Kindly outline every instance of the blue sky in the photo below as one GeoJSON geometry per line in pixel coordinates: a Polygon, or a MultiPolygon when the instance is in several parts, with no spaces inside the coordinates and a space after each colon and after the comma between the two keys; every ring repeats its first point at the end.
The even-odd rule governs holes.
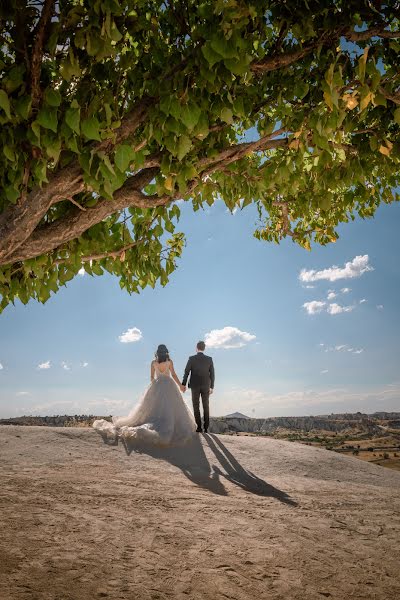
{"type": "MultiPolygon", "coordinates": [[[[180,377],[197,340],[206,337],[210,342],[207,352],[213,356],[216,369],[216,383],[211,409],[213,415],[222,415],[236,410],[259,417],[355,411],[400,410],[400,325],[399,314],[400,286],[400,205],[382,206],[373,219],[341,226],[339,241],[324,248],[315,246],[310,253],[289,241],[278,246],[257,241],[252,236],[257,218],[253,207],[231,214],[218,202],[212,207],[194,214],[189,206],[183,206],[179,229],[187,234],[187,247],[168,287],[145,290],[141,295],[129,296],[120,290],[117,279],[107,275],[102,277],[78,276],[43,306],[37,303],[7,307],[0,320],[0,417],[24,414],[124,414],[139,400],[148,383],[150,363],[158,343],[167,343],[180,377]],[[121,342],[119,337],[134,327],[140,330],[141,339],[127,343],[121,342]]],[[[188,391],[184,399],[191,404],[188,391]]]]}

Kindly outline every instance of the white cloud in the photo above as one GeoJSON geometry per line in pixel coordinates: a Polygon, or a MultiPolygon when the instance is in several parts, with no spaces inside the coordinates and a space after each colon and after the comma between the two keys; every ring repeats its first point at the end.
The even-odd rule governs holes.
{"type": "Polygon", "coordinates": [[[346,287],[345,287],[341,289],[341,292],[344,294],[348,293],[352,290],[350,288],[346,287]]]}
{"type": "Polygon", "coordinates": [[[303,306],[306,310],[308,314],[317,314],[321,312],[325,308],[326,304],[326,303],[321,301],[317,301],[313,301],[304,303],[303,306]]]}
{"type": "Polygon", "coordinates": [[[302,286],[306,289],[315,289],[315,286],[311,285],[302,286]]]}
{"type": "Polygon", "coordinates": [[[362,304],[368,301],[364,298],[360,300],[359,303],[362,304]]]}
{"type": "Polygon", "coordinates": [[[339,352],[347,352],[355,354],[360,354],[365,350],[363,349],[356,349],[347,345],[348,344],[342,344],[331,347],[326,346],[324,352],[334,352],[332,351],[339,352]]]}
{"type": "Polygon", "coordinates": [[[26,391],[20,391],[16,393],[16,396],[29,396],[30,394],[30,392],[26,391]]]}
{"type": "Polygon", "coordinates": [[[321,374],[325,374],[328,373],[328,369],[324,369],[326,370],[322,370],[321,373],[321,374]]]}
{"type": "Polygon", "coordinates": [[[355,257],[352,261],[347,262],[344,267],[341,268],[335,265],[327,269],[324,269],[319,271],[302,269],[299,276],[300,281],[307,283],[322,280],[336,281],[340,279],[344,279],[360,277],[364,273],[373,270],[373,267],[369,265],[369,255],[360,255],[355,257]]]}
{"type": "Polygon", "coordinates": [[[332,300],[337,297],[337,294],[331,290],[329,290],[327,295],[327,299],[330,300],[332,300]]]}
{"type": "Polygon", "coordinates": [[[137,342],[141,340],[143,336],[142,337],[142,333],[139,328],[134,327],[129,329],[121,335],[119,337],[119,341],[123,343],[128,343],[137,342]]]}
{"type": "Polygon", "coordinates": [[[331,315],[339,314],[345,312],[349,312],[353,310],[355,306],[342,306],[336,303],[328,303],[321,301],[314,300],[314,301],[304,303],[303,306],[308,314],[312,315],[322,313],[320,312],[325,312],[331,315]]]}
{"type": "Polygon", "coordinates": [[[2,364],[0,362],[0,370],[3,370],[4,368],[2,364]]]}
{"type": "Polygon", "coordinates": [[[80,276],[84,276],[85,274],[85,269],[82,267],[83,268],[79,269],[78,273],[80,276]]]}
{"type": "Polygon", "coordinates": [[[68,371],[72,369],[71,368],[67,363],[63,361],[61,364],[61,365],[63,369],[68,371]]]}
{"type": "Polygon", "coordinates": [[[341,314],[339,313],[347,312],[351,312],[354,308],[354,306],[342,306],[336,303],[331,303],[327,308],[327,312],[332,315],[341,314]]]}
{"type": "Polygon", "coordinates": [[[379,310],[383,310],[384,306],[381,304],[379,305],[377,305],[377,309],[379,310]]]}
{"type": "Polygon", "coordinates": [[[256,336],[247,332],[242,331],[235,327],[227,326],[221,329],[215,329],[205,334],[205,342],[208,347],[213,348],[221,348],[226,349],[239,348],[244,346],[249,342],[257,338],[256,336]]]}
{"type": "Polygon", "coordinates": [[[88,364],[88,362],[84,362],[80,365],[84,368],[88,367],[89,362],[88,364]]]}
{"type": "Polygon", "coordinates": [[[45,369],[49,369],[51,366],[51,362],[49,361],[45,361],[47,362],[40,363],[37,368],[41,370],[45,369]]]}

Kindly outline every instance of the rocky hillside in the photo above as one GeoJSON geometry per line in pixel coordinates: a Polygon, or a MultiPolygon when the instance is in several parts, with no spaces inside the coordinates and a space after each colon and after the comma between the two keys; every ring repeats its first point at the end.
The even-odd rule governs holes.
{"type": "Polygon", "coordinates": [[[394,419],[385,419],[377,418],[373,415],[360,415],[357,419],[357,415],[340,415],[318,416],[292,417],[274,417],[262,419],[256,418],[247,418],[225,417],[211,419],[210,430],[215,433],[243,432],[265,434],[275,434],[281,431],[304,432],[310,432],[314,431],[325,432],[333,432],[345,434],[349,434],[357,432],[364,432],[370,435],[376,435],[381,434],[384,427],[394,428],[398,428],[398,420],[394,419]]]}
{"type": "MultiPolygon", "coordinates": [[[[334,432],[344,434],[348,434],[364,432],[373,435],[381,434],[386,429],[400,429],[400,413],[377,413],[370,415],[359,413],[350,413],[315,416],[289,417],[249,418],[239,412],[223,417],[212,417],[210,423],[210,433],[229,433],[242,432],[274,435],[280,432],[334,432]]],[[[112,417],[88,415],[57,415],[55,416],[25,416],[0,420],[0,425],[37,425],[63,427],[83,427],[90,426],[96,418],[110,419],[112,417]]]]}

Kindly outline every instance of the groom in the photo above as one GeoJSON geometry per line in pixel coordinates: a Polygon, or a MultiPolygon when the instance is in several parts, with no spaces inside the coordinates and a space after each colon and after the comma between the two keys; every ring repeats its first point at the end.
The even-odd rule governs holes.
{"type": "Polygon", "coordinates": [[[196,348],[197,354],[193,356],[189,357],[185,370],[182,382],[184,393],[186,390],[186,383],[190,373],[190,378],[188,386],[191,390],[194,414],[197,426],[197,432],[202,432],[202,427],[200,411],[200,395],[202,399],[204,418],[204,432],[207,433],[209,425],[209,395],[213,393],[214,384],[215,378],[214,367],[212,358],[204,354],[205,344],[203,341],[199,341],[196,348]]]}

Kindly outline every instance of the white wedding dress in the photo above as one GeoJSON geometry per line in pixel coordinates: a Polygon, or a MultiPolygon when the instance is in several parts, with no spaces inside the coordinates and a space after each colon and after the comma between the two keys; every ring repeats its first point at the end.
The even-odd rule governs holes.
{"type": "Polygon", "coordinates": [[[165,368],[161,370],[155,362],[155,378],[148,388],[144,396],[137,406],[125,417],[113,417],[111,422],[102,419],[93,421],[93,427],[101,434],[123,437],[125,439],[160,446],[169,446],[182,445],[191,439],[196,429],[196,424],[192,415],[185,403],[179,390],[170,373],[169,363],[162,363],[165,368]]]}

